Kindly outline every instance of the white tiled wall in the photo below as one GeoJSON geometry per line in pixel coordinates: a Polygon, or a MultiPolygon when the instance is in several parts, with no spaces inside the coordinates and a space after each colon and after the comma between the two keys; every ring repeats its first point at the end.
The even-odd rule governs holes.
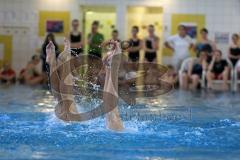
{"type": "MultiPolygon", "coordinates": [[[[1,0],[0,3],[0,34],[7,34],[1,27],[6,26],[13,26],[17,27],[21,26],[26,28],[28,32],[24,34],[16,33],[14,37],[13,45],[14,47],[13,52],[13,67],[19,71],[26,63],[35,52],[36,48],[40,47],[41,41],[38,36],[38,14],[39,10],[48,10],[71,11],[71,18],[81,18],[81,14],[80,5],[109,5],[116,6],[117,16],[117,27],[121,30],[120,35],[122,39],[126,38],[126,31],[122,31],[126,28],[126,7],[130,5],[143,6],[162,6],[164,9],[164,19],[163,21],[164,25],[167,29],[164,34],[165,37],[169,36],[169,32],[171,27],[171,14],[175,13],[204,14],[206,15],[206,26],[210,32],[210,37],[214,40],[214,32],[228,32],[231,34],[236,32],[240,33],[240,0],[1,0]]],[[[220,48],[226,53],[227,45],[219,45],[220,48]]],[[[57,41],[62,42],[62,38],[58,38],[57,41]]]]}

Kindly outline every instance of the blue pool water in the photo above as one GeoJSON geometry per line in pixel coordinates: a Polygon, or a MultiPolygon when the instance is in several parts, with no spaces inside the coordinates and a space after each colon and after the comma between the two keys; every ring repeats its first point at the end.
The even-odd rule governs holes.
{"type": "MultiPolygon", "coordinates": [[[[75,123],[66,123],[61,121],[56,118],[53,112],[56,102],[49,92],[39,87],[34,89],[24,86],[18,86],[10,87],[0,86],[0,160],[15,159],[47,159],[68,160],[72,159],[89,160],[151,160],[170,160],[174,159],[189,160],[199,160],[212,159],[221,160],[223,159],[240,160],[240,103],[239,94],[227,93],[210,93],[202,92],[196,93],[180,91],[172,91],[171,93],[154,98],[148,99],[139,99],[137,105],[133,106],[129,106],[120,101],[119,106],[124,123],[126,129],[121,133],[115,133],[105,128],[105,123],[104,116],[87,122],[75,123]]],[[[86,107],[92,105],[96,105],[99,101],[80,98],[80,105],[86,107]]]]}

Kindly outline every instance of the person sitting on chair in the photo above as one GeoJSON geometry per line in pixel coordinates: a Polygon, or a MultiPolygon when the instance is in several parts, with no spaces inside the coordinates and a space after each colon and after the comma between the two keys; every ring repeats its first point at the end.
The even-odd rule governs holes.
{"type": "Polygon", "coordinates": [[[230,70],[228,64],[226,60],[222,59],[222,52],[220,50],[216,50],[213,55],[212,61],[211,62],[208,68],[207,76],[208,88],[211,89],[212,89],[212,81],[215,80],[223,80],[223,90],[227,90],[228,88],[228,84],[227,84],[229,76],[229,72],[230,70]]]}
{"type": "Polygon", "coordinates": [[[202,72],[207,69],[207,53],[205,52],[201,52],[197,55],[199,56],[195,59],[192,59],[189,63],[186,70],[185,69],[185,73],[183,73],[181,81],[180,87],[183,89],[187,89],[196,90],[198,88],[199,84],[200,81],[202,76],[202,72]]]}

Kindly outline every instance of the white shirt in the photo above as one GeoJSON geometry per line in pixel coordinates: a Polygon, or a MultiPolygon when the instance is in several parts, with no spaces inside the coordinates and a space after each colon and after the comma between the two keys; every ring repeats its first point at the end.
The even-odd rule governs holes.
{"type": "Polygon", "coordinates": [[[189,36],[181,37],[177,34],[177,35],[170,36],[167,40],[167,42],[172,46],[170,47],[174,48],[175,52],[173,56],[174,59],[177,60],[182,60],[188,57],[189,55],[189,49],[190,45],[194,42],[193,41],[189,36]]]}

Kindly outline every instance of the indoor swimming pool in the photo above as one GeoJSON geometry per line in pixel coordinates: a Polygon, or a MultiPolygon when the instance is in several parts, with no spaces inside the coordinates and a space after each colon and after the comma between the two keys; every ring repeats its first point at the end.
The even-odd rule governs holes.
{"type": "MultiPolygon", "coordinates": [[[[78,123],[66,123],[56,118],[54,113],[54,109],[56,102],[50,92],[41,88],[33,88],[18,85],[10,87],[0,86],[0,160],[13,159],[51,159],[64,160],[68,159],[95,160],[166,160],[179,159],[184,160],[223,159],[240,160],[240,103],[239,94],[235,93],[218,93],[202,91],[203,92],[190,92],[174,90],[170,93],[158,97],[145,99],[143,98],[137,100],[137,104],[133,106],[129,106],[120,100],[119,105],[120,112],[124,122],[125,130],[120,133],[113,132],[105,128],[105,118],[101,117],[90,121],[78,123]]],[[[79,105],[85,107],[97,105],[98,100],[79,98],[79,105]]]]}

